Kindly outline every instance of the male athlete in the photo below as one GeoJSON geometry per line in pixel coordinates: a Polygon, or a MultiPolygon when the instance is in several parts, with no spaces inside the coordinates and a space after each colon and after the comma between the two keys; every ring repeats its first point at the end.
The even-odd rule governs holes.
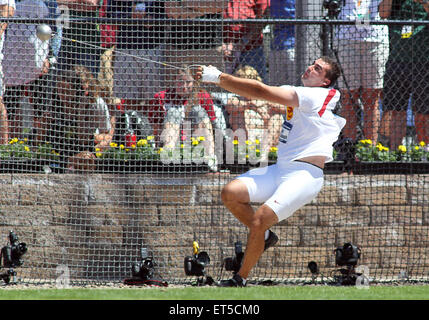
{"type": "Polygon", "coordinates": [[[266,85],[256,80],[239,78],[222,72],[211,66],[198,66],[195,71],[195,77],[203,82],[215,83],[222,88],[250,99],[261,99],[280,105],[281,112],[287,113],[287,119],[283,124],[278,145],[278,159],[275,165],[253,169],[231,181],[223,188],[221,196],[225,205],[239,221],[248,227],[249,233],[245,253],[240,270],[231,279],[221,281],[218,285],[229,287],[244,287],[250,272],[266,249],[276,244],[278,237],[269,228],[290,216],[297,210],[314,199],[322,188],[324,177],[323,172],[324,164],[332,160],[333,146],[346,122],[343,118],[337,116],[331,113],[340,97],[340,92],[332,87],[340,74],[338,63],[328,57],[321,57],[309,66],[301,78],[303,87],[284,86],[276,87],[266,85]],[[252,202],[264,203],[255,212],[251,206],[252,202]]]}

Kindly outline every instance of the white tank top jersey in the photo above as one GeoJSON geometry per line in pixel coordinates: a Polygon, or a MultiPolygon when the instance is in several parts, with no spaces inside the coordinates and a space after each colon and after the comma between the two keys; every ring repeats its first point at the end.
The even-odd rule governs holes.
{"type": "MultiPolygon", "coordinates": [[[[311,87],[293,87],[298,95],[299,107],[293,108],[287,106],[286,118],[279,138],[278,149],[278,163],[291,161],[310,156],[326,156],[326,162],[332,161],[333,145],[338,139],[340,133],[346,122],[344,118],[335,115],[332,111],[339,100],[340,96],[340,92],[334,88],[311,87]]],[[[286,88],[291,86],[281,86],[286,88]]]]}

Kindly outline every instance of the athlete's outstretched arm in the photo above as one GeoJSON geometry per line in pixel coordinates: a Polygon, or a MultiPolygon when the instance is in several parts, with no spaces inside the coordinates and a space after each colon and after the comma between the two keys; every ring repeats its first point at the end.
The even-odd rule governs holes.
{"type": "Polygon", "coordinates": [[[292,107],[298,107],[299,102],[297,94],[293,87],[282,87],[270,86],[256,80],[240,78],[232,75],[221,72],[213,67],[200,66],[196,68],[195,79],[200,79],[204,82],[210,82],[215,83],[220,87],[226,90],[247,98],[252,99],[265,100],[276,104],[285,105],[292,107]]]}

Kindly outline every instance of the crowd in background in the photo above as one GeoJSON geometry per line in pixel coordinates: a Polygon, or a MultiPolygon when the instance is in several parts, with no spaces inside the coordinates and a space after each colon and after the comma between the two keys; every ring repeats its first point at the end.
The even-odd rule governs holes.
{"type": "MultiPolygon", "coordinates": [[[[82,152],[105,151],[113,142],[124,143],[125,136],[131,128],[124,126],[125,117],[138,117],[143,128],[138,134],[154,137],[158,147],[174,148],[185,137],[195,134],[204,137],[209,156],[214,157],[214,130],[244,130],[246,139],[259,140],[266,132],[270,147],[276,147],[280,127],[287,114],[273,114],[268,103],[230,95],[225,99],[219,98],[210,86],[203,88],[191,78],[188,67],[197,64],[213,65],[224,71],[242,77],[253,78],[272,85],[296,85],[299,78],[295,64],[296,28],[293,24],[274,24],[270,26],[269,51],[264,44],[264,23],[215,23],[224,19],[296,19],[295,0],[180,0],[169,1],[81,0],[0,0],[1,17],[46,18],[72,18],[66,24],[50,23],[53,35],[48,41],[37,38],[35,24],[2,23],[0,44],[2,72],[0,78],[0,144],[6,144],[14,137],[28,137],[34,144],[49,142],[67,157],[82,152]],[[100,24],[90,19],[98,17],[115,18],[122,24],[100,24]],[[186,118],[192,123],[191,132],[185,128],[186,118]]],[[[343,69],[343,75],[336,86],[342,93],[340,113],[348,120],[341,136],[355,140],[364,138],[396,149],[407,134],[407,110],[411,101],[417,140],[429,143],[429,25],[380,25],[365,23],[382,19],[405,20],[429,20],[429,2],[421,0],[344,0],[337,19],[363,21],[352,25],[343,25],[335,28],[334,53],[343,69]]]]}

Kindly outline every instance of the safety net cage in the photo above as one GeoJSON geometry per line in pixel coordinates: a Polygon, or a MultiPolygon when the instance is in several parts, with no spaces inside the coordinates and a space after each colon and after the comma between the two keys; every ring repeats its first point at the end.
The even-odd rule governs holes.
{"type": "MultiPolygon", "coordinates": [[[[362,274],[371,283],[426,282],[429,270],[429,72],[429,5],[427,1],[397,0],[296,1],[292,0],[198,0],[150,1],[101,0],[65,1],[57,0],[0,0],[1,18],[0,183],[0,232],[5,237],[1,246],[0,275],[2,282],[53,283],[59,285],[84,285],[90,283],[146,283],[210,284],[232,276],[239,269],[249,230],[235,218],[222,202],[222,187],[249,169],[276,164],[281,125],[292,117],[295,109],[234,94],[215,84],[194,79],[199,65],[212,65],[220,71],[274,86],[302,86],[301,76],[315,70],[315,61],[324,56],[336,62],[342,74],[329,87],[342,95],[333,112],[348,120],[333,148],[332,160],[324,166],[324,186],[316,198],[270,229],[279,236],[278,244],[264,252],[248,279],[255,284],[298,283],[356,284],[362,274]]],[[[255,210],[262,204],[251,203],[255,210]]]]}

